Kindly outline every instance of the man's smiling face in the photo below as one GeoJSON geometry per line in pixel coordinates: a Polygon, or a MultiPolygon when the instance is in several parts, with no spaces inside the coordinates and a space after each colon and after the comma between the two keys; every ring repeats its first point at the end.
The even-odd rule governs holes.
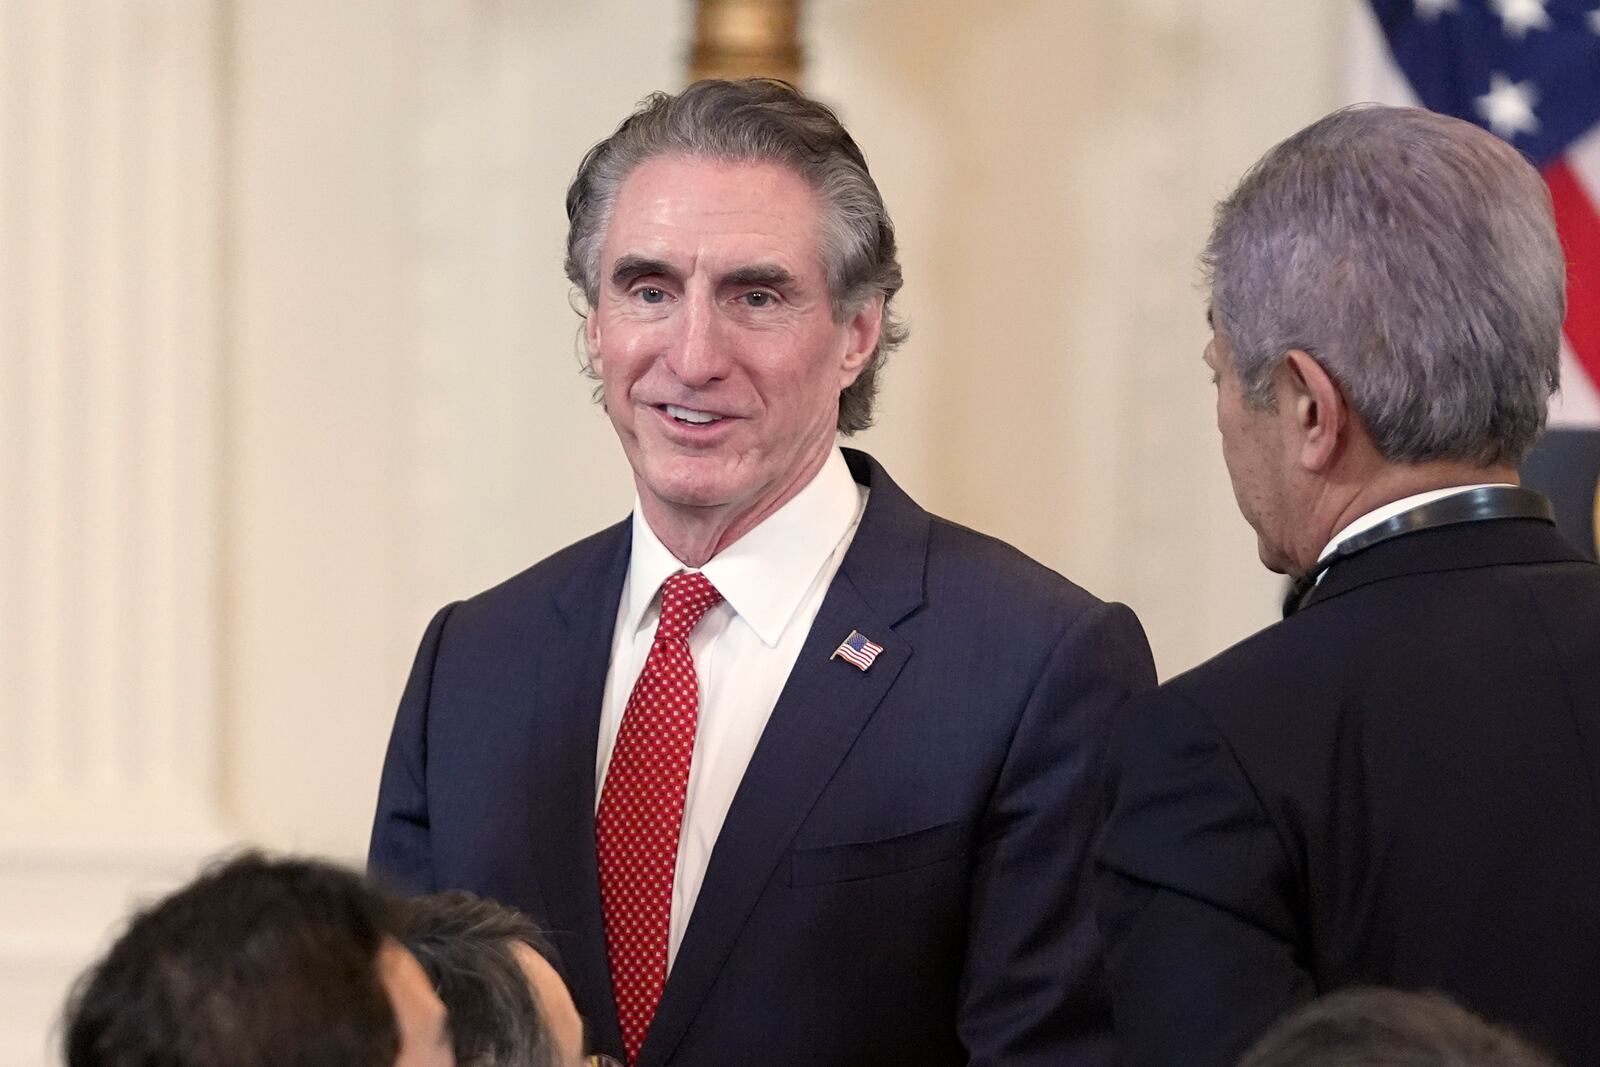
{"type": "Polygon", "coordinates": [[[877,302],[841,323],[835,321],[820,249],[821,205],[806,181],[785,166],[661,156],[638,167],[619,189],[601,252],[601,277],[597,301],[587,320],[586,339],[609,415],[632,467],[647,519],[659,530],[659,517],[716,511],[725,524],[747,529],[792,497],[820,468],[834,442],[839,393],[856,379],[877,341],[881,304],[877,302]]]}

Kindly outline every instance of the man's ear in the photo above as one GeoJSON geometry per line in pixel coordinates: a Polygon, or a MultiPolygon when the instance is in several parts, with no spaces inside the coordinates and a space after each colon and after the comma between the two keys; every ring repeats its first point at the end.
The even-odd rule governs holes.
{"type": "Polygon", "coordinates": [[[840,362],[841,388],[845,388],[852,384],[866,366],[877,346],[881,335],[882,323],[885,302],[882,294],[876,294],[852,315],[846,324],[846,345],[840,362]]]}
{"type": "Polygon", "coordinates": [[[591,308],[585,317],[584,328],[585,341],[590,367],[597,376],[602,371],[600,351],[601,339],[599,318],[596,310],[591,308]]]}
{"type": "Polygon", "coordinates": [[[1286,353],[1282,366],[1283,380],[1280,387],[1286,395],[1280,396],[1280,404],[1288,403],[1294,432],[1298,436],[1299,461],[1304,469],[1314,472],[1325,471],[1338,455],[1347,435],[1350,422],[1350,409],[1339,385],[1319,362],[1306,351],[1295,349],[1286,353]]]}

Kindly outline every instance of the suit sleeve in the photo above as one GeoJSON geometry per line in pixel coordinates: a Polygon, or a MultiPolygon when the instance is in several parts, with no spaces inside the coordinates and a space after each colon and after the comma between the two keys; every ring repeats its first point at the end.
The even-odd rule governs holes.
{"type": "Polygon", "coordinates": [[[426,775],[426,740],[434,670],[445,625],[455,605],[447,606],[435,615],[425,632],[395,718],[381,776],[377,808],[368,851],[368,872],[385,885],[405,894],[431,893],[437,888],[433,869],[426,775]]]}
{"type": "Polygon", "coordinates": [[[1108,768],[1107,821],[1100,849],[1097,905],[1105,940],[1115,1019],[1124,1061],[1132,1067],[1181,1063],[1202,1067],[1230,1065],[1280,1015],[1315,994],[1301,951],[1299,867],[1224,737],[1196,706],[1168,688],[1131,704],[1114,729],[1108,768]]]}
{"type": "Polygon", "coordinates": [[[1091,850],[1098,824],[1105,745],[1112,716],[1131,696],[1156,684],[1149,646],[1134,614],[1122,605],[1097,604],[1070,625],[1051,653],[1022,713],[983,822],[972,877],[967,962],[963,973],[958,1028],[972,1065],[1050,1065],[1054,1067],[1090,1067],[1114,1062],[1099,943],[1090,900],[1091,850]]]}

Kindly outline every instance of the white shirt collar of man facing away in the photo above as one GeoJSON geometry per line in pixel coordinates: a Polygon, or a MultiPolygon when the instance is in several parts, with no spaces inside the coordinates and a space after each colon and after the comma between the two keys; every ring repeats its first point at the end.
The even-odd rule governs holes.
{"type": "Polygon", "coordinates": [[[1508,486],[1512,483],[1496,482],[1485,482],[1437,489],[1409,495],[1369,511],[1347,524],[1335,533],[1318,556],[1318,561],[1326,560],[1343,544],[1358,535],[1412,509],[1459,494],[1486,487],[1508,486]]]}

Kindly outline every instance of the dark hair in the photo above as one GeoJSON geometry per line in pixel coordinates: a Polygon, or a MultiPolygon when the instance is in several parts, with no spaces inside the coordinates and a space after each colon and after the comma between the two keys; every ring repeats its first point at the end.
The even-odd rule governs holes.
{"type": "Polygon", "coordinates": [[[311,860],[273,860],[249,852],[212,867],[187,886],[134,916],[105,958],[80,978],[67,1005],[64,1027],[66,1061],[69,1067],[392,1067],[400,1044],[396,1021],[378,969],[379,948],[399,931],[396,903],[351,872],[311,860]]]}
{"type": "Polygon", "coordinates": [[[1240,1061],[1238,1067],[1556,1067],[1555,1062],[1508,1031],[1492,1025],[1438,993],[1422,993],[1380,988],[1353,988],[1323,996],[1280,1020],[1240,1061]]]}
{"type": "Polygon", "coordinates": [[[807,182],[822,203],[820,247],[835,320],[842,323],[877,295],[885,300],[880,339],[858,378],[841,392],[837,429],[848,435],[870,426],[878,376],[884,357],[906,339],[906,329],[892,312],[891,301],[903,284],[893,225],[859,147],[831,109],[784,82],[772,79],[698,81],[675,95],[656,92],[584,157],[566,195],[569,226],[565,267],[568,278],[581,289],[591,313],[598,299],[601,249],[618,192],[630,173],[649,160],[669,156],[747,163],[772,163],[786,166],[807,182]]]}
{"type": "Polygon", "coordinates": [[[418,959],[448,1010],[457,1067],[553,1067],[557,1064],[557,1051],[521,965],[513,953],[513,944],[520,942],[548,957],[547,947],[535,924],[520,912],[464,891],[450,891],[409,900],[403,941],[418,959]]]}

